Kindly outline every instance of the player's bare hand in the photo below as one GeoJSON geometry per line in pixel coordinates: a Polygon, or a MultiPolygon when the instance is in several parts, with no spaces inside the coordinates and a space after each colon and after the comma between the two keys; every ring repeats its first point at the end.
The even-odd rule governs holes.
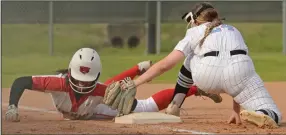
{"type": "Polygon", "coordinates": [[[12,105],[8,106],[8,109],[5,115],[5,120],[13,122],[19,122],[20,120],[17,107],[15,105],[12,105]]]}
{"type": "Polygon", "coordinates": [[[228,121],[228,124],[235,124],[240,125],[241,123],[241,121],[239,113],[238,113],[234,111],[233,111],[228,121]]]}

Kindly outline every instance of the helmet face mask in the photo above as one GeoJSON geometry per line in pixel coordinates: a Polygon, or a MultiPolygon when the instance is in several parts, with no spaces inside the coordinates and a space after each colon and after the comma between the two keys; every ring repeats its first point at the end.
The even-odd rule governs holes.
{"type": "Polygon", "coordinates": [[[182,20],[183,19],[188,23],[187,28],[188,30],[190,24],[192,26],[190,27],[195,27],[196,26],[193,12],[189,12],[185,14],[182,16],[182,20]]]}
{"type": "Polygon", "coordinates": [[[68,77],[70,86],[72,90],[78,93],[83,94],[87,94],[93,91],[95,88],[101,72],[102,67],[101,64],[100,58],[96,51],[90,48],[81,48],[74,54],[70,62],[69,66],[69,70],[68,77]]]}
{"type": "Polygon", "coordinates": [[[71,76],[69,78],[69,83],[70,85],[73,90],[74,91],[81,94],[87,94],[93,91],[96,86],[98,79],[100,75],[100,74],[99,72],[97,79],[93,81],[83,81],[77,80],[71,76]]]}
{"type": "Polygon", "coordinates": [[[197,26],[196,24],[196,20],[201,13],[205,10],[210,8],[214,8],[210,3],[202,2],[204,3],[200,3],[194,6],[191,12],[185,13],[182,17],[182,19],[186,21],[188,23],[187,28],[188,30],[188,26],[191,25],[191,27],[193,27],[197,26]]]}

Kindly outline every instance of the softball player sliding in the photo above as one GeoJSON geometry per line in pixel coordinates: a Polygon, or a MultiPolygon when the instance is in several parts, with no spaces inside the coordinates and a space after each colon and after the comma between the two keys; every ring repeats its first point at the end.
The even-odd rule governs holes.
{"type": "MultiPolygon", "coordinates": [[[[6,120],[16,122],[20,120],[17,107],[21,96],[25,89],[33,90],[43,92],[50,93],[52,97],[56,109],[63,114],[64,119],[82,119],[111,118],[115,117],[118,113],[116,109],[112,109],[106,105],[102,103],[107,85],[114,81],[122,80],[123,78],[128,77],[134,78],[149,69],[151,65],[151,61],[144,61],[112,78],[108,80],[103,84],[98,82],[101,72],[102,67],[99,55],[95,50],[88,48],[83,48],[76,51],[70,62],[68,70],[61,70],[58,75],[36,76],[26,76],[17,78],[14,82],[11,88],[8,110],[7,110],[5,118],[6,120]]],[[[134,100],[131,108],[133,112],[156,112],[166,108],[171,101],[172,95],[175,89],[165,89],[144,100],[134,100]]],[[[215,95],[202,92],[193,87],[189,91],[187,95],[188,96],[195,94],[196,95],[202,94],[211,98],[216,102],[221,102],[220,98],[215,95]]]]}
{"type": "Polygon", "coordinates": [[[240,117],[245,120],[255,124],[260,127],[266,127],[273,128],[278,127],[282,117],[280,112],[269,93],[265,88],[262,80],[256,72],[252,61],[248,55],[248,49],[240,32],[234,27],[230,25],[223,24],[216,9],[210,3],[200,3],[195,5],[191,12],[187,13],[183,17],[192,27],[187,30],[185,37],[181,40],[170,54],[160,61],[155,64],[147,71],[137,79],[121,84],[121,89],[128,90],[132,89],[154,78],[170,69],[184,58],[186,57],[184,64],[181,69],[179,75],[173,98],[166,111],[169,114],[178,115],[179,108],[183,102],[189,87],[195,83],[196,86],[206,92],[215,93],[226,93],[233,97],[233,113],[227,123],[241,123],[240,117]],[[240,106],[246,109],[240,112],[240,106]]]}

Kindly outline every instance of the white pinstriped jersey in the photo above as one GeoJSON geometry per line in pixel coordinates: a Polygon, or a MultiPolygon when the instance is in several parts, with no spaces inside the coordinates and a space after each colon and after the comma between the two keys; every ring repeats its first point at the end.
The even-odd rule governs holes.
{"type": "Polygon", "coordinates": [[[226,93],[233,97],[236,102],[240,104],[243,108],[251,110],[270,109],[277,113],[280,122],[281,118],[281,114],[269,93],[265,88],[262,80],[256,72],[251,58],[247,55],[230,55],[230,51],[235,50],[245,50],[248,54],[248,49],[241,34],[235,27],[224,24],[214,28],[206,38],[202,46],[199,45],[200,41],[204,36],[208,23],[204,23],[204,24],[188,29],[185,36],[177,45],[175,49],[183,52],[186,57],[187,57],[184,62],[184,66],[192,73],[194,84],[204,91],[212,93],[226,93]],[[219,55],[215,57],[210,56],[204,58],[204,54],[212,51],[219,51],[219,55]]]}
{"type": "Polygon", "coordinates": [[[187,56],[190,54],[194,53],[196,55],[201,56],[206,53],[212,51],[228,51],[240,49],[241,50],[246,50],[247,52],[247,47],[244,42],[243,38],[239,31],[234,27],[229,25],[223,24],[219,26],[214,28],[211,33],[205,40],[201,48],[199,45],[200,41],[204,36],[206,28],[208,23],[204,23],[204,24],[188,29],[184,38],[176,45],[175,49],[181,51],[187,56]]]}

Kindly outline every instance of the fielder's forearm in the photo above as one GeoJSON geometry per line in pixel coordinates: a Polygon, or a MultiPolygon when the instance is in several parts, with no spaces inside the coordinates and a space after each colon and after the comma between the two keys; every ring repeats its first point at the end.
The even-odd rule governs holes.
{"type": "Polygon", "coordinates": [[[240,113],[240,106],[234,99],[233,101],[233,109],[236,113],[240,113]]]}
{"type": "Polygon", "coordinates": [[[168,70],[168,69],[164,67],[163,68],[161,64],[160,66],[160,63],[161,62],[157,63],[152,66],[143,74],[136,79],[134,81],[135,85],[138,86],[145,83],[150,81],[154,78],[164,73],[164,72],[168,70]]]}
{"type": "Polygon", "coordinates": [[[135,80],[134,81],[135,85],[138,86],[149,81],[150,81],[156,77],[171,69],[179,62],[183,59],[185,58],[185,56],[183,52],[177,50],[173,50],[170,54],[163,59],[156,63],[147,70],[144,74],[140,76],[135,80]]]}
{"type": "Polygon", "coordinates": [[[16,79],[15,80],[13,84],[12,85],[10,92],[9,105],[10,105],[14,104],[17,108],[18,104],[18,103],[25,89],[32,89],[32,83],[33,85],[32,76],[26,76],[24,77],[20,77],[16,79]]]}

